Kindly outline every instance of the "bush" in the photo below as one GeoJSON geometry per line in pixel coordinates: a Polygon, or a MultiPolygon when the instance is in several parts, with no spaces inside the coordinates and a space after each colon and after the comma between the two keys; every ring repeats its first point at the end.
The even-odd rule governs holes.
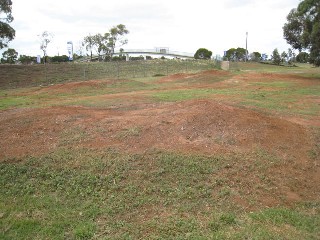
{"type": "Polygon", "coordinates": [[[210,59],[212,55],[212,52],[204,48],[199,48],[201,49],[198,49],[194,56],[195,59],[210,59]]]}

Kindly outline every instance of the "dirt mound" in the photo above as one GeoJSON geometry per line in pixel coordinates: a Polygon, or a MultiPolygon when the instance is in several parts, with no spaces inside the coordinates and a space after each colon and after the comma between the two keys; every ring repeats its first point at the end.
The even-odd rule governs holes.
{"type": "Polygon", "coordinates": [[[275,118],[270,117],[254,111],[245,109],[241,109],[211,101],[201,100],[173,104],[169,104],[153,109],[132,112],[129,118],[122,116],[125,123],[121,128],[137,128],[142,129],[138,137],[133,137],[134,141],[129,138],[125,139],[127,146],[132,146],[136,148],[149,148],[151,147],[185,151],[214,152],[236,150],[249,150],[256,147],[261,147],[270,149],[274,149],[284,147],[295,149],[305,142],[305,129],[299,125],[275,118]]]}
{"type": "Polygon", "coordinates": [[[162,78],[158,80],[158,83],[172,82],[175,81],[182,81],[191,78],[195,80],[196,80],[199,78],[204,79],[202,78],[207,78],[212,76],[215,77],[224,76],[228,76],[230,73],[226,71],[216,70],[207,70],[209,71],[204,71],[200,73],[189,73],[191,74],[184,73],[180,73],[167,76],[162,78]]]}
{"type": "Polygon", "coordinates": [[[225,162],[225,167],[218,172],[235,194],[233,200],[243,207],[249,207],[248,203],[244,196],[250,195],[264,206],[274,206],[283,201],[287,204],[298,201],[318,197],[319,170],[308,157],[308,152],[313,144],[306,128],[302,125],[267,115],[248,109],[243,109],[209,100],[193,100],[179,103],[150,104],[136,110],[120,109],[96,109],[80,107],[56,107],[37,109],[26,109],[2,111],[0,115],[0,161],[12,161],[16,158],[28,155],[43,155],[60,147],[77,148],[105,149],[109,147],[132,153],[147,153],[156,149],[186,153],[227,156],[229,154],[238,156],[234,160],[225,162]],[[267,190],[258,187],[270,186],[267,190]]]}
{"type": "Polygon", "coordinates": [[[146,105],[144,109],[124,111],[91,109],[79,107],[56,107],[44,109],[35,109],[8,111],[0,118],[1,128],[2,154],[13,156],[18,152],[28,154],[32,153],[37,148],[50,150],[56,145],[64,132],[76,128],[87,137],[81,142],[74,142],[78,144],[83,144],[93,147],[117,146],[129,150],[137,150],[142,151],[152,148],[170,149],[176,151],[191,151],[211,153],[234,150],[247,151],[253,148],[262,147],[268,149],[289,149],[294,152],[306,143],[306,130],[300,125],[287,121],[268,116],[252,110],[237,108],[212,101],[204,100],[195,100],[179,103],[168,103],[160,105],[146,105]]]}
{"type": "Polygon", "coordinates": [[[222,76],[227,76],[231,74],[227,71],[219,70],[212,69],[214,70],[209,70],[201,72],[199,75],[207,75],[211,76],[209,75],[222,76]]]}
{"type": "Polygon", "coordinates": [[[115,80],[103,79],[105,80],[91,80],[87,81],[69,82],[61,84],[58,84],[47,86],[46,87],[39,90],[38,92],[60,92],[58,93],[68,92],[83,88],[98,88],[104,86],[108,84],[113,84],[115,80]]]}
{"type": "Polygon", "coordinates": [[[157,81],[159,83],[171,82],[179,80],[187,79],[188,78],[193,77],[197,74],[190,74],[182,73],[178,73],[176,74],[170,75],[162,78],[157,81]]]}

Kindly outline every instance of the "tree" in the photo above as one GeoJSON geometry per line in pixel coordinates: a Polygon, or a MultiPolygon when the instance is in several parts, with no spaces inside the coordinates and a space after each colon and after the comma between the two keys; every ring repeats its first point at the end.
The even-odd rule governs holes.
{"type": "Polygon", "coordinates": [[[281,62],[283,63],[287,61],[288,56],[286,52],[284,50],[281,54],[281,62]]]}
{"type": "Polygon", "coordinates": [[[288,50],[287,56],[287,60],[288,64],[293,64],[291,63],[295,61],[295,54],[290,47],[288,50]]]}
{"type": "Polygon", "coordinates": [[[283,27],[283,33],[286,40],[294,49],[298,49],[300,52],[304,49],[308,49],[310,52],[310,62],[317,66],[320,66],[320,0],[304,0],[299,3],[298,7],[291,10],[287,17],[287,22],[283,27]]]}
{"type": "Polygon", "coordinates": [[[3,57],[2,62],[7,63],[14,64],[17,59],[18,55],[18,53],[15,49],[9,48],[8,50],[4,51],[2,55],[3,57]]]}
{"type": "Polygon", "coordinates": [[[64,62],[68,62],[70,61],[68,56],[67,55],[64,55],[60,56],[55,56],[51,57],[51,62],[55,63],[64,62]]]}
{"type": "Polygon", "coordinates": [[[277,48],[275,49],[274,49],[271,57],[274,64],[279,65],[280,65],[281,61],[281,57],[279,53],[277,48]]]}
{"type": "Polygon", "coordinates": [[[111,60],[113,59],[113,55],[115,51],[115,48],[120,47],[128,43],[128,39],[125,39],[125,35],[129,33],[124,24],[120,24],[112,28],[108,32],[103,35],[99,34],[99,33],[93,36],[89,36],[85,37],[83,42],[83,46],[86,46],[87,51],[90,51],[91,61],[92,59],[92,53],[95,48],[100,60],[103,53],[107,55],[106,59],[110,59],[111,60]]]}
{"type": "Polygon", "coordinates": [[[233,48],[229,49],[226,53],[226,56],[229,60],[234,61],[245,61],[247,55],[246,54],[246,49],[242,48],[240,48],[238,47],[237,49],[233,48]]]}
{"type": "Polygon", "coordinates": [[[93,51],[95,51],[98,55],[99,60],[101,60],[101,57],[103,53],[107,53],[108,51],[108,46],[107,48],[108,43],[107,35],[106,33],[104,36],[99,33],[92,36],[90,35],[85,37],[82,45],[86,47],[86,50],[90,52],[90,59],[92,62],[93,55],[93,51]]]}
{"type": "Polygon", "coordinates": [[[108,46],[110,49],[110,54],[111,60],[115,50],[115,48],[120,47],[128,43],[128,40],[124,36],[130,32],[126,29],[126,26],[122,24],[120,24],[110,29],[109,33],[106,33],[105,36],[108,40],[107,48],[108,46]]]}
{"type": "Polygon", "coordinates": [[[212,55],[212,52],[204,48],[199,48],[196,52],[194,56],[195,59],[210,59],[212,55]]]}
{"type": "Polygon", "coordinates": [[[83,41],[78,41],[77,44],[74,45],[74,50],[75,48],[74,55],[76,55],[76,58],[83,57],[84,55],[84,46],[83,41]]]}
{"type": "Polygon", "coordinates": [[[261,56],[261,60],[263,61],[267,61],[268,59],[268,55],[265,53],[264,52],[261,56]]]}
{"type": "Polygon", "coordinates": [[[306,52],[300,52],[296,57],[296,61],[300,63],[305,63],[309,62],[309,54],[306,52]]]}
{"type": "Polygon", "coordinates": [[[11,23],[13,21],[13,17],[11,13],[12,11],[12,1],[10,0],[0,0],[0,17],[1,15],[0,21],[0,49],[2,49],[8,46],[8,42],[12,41],[14,39],[15,35],[15,30],[8,24],[11,23]],[[2,16],[3,13],[4,16],[2,16]]]}
{"type": "Polygon", "coordinates": [[[44,31],[40,36],[40,49],[43,51],[43,55],[44,63],[46,63],[47,51],[48,44],[52,41],[53,37],[53,34],[48,32],[49,31],[44,31]]]}
{"type": "Polygon", "coordinates": [[[93,57],[92,53],[94,46],[94,37],[90,35],[88,36],[86,36],[83,41],[83,46],[85,46],[86,50],[90,52],[90,59],[92,62],[92,55],[93,57]]]}
{"type": "Polygon", "coordinates": [[[100,61],[101,59],[102,52],[103,53],[107,53],[108,51],[107,43],[109,34],[106,33],[103,37],[102,35],[98,33],[99,34],[94,35],[93,38],[93,44],[96,48],[97,53],[100,61]]]}
{"type": "Polygon", "coordinates": [[[18,60],[19,61],[23,64],[30,64],[36,62],[36,57],[32,56],[22,55],[21,54],[18,60]]]}
{"type": "Polygon", "coordinates": [[[254,52],[250,54],[250,60],[255,62],[259,62],[260,61],[262,56],[261,53],[257,52],[254,52]]]}
{"type": "Polygon", "coordinates": [[[93,36],[90,35],[85,37],[82,45],[86,47],[86,50],[90,52],[91,59],[92,61],[92,55],[93,51],[96,51],[100,61],[101,59],[101,55],[106,54],[106,56],[105,60],[112,60],[115,49],[116,48],[123,46],[123,45],[128,43],[128,39],[125,39],[125,35],[129,33],[124,24],[120,24],[112,28],[106,33],[102,35],[100,33],[96,34],[93,36]]]}

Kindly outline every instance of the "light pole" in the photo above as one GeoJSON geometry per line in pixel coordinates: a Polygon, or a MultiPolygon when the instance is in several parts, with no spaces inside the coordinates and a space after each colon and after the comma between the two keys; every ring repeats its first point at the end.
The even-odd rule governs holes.
{"type": "Polygon", "coordinates": [[[245,55],[246,53],[245,62],[247,62],[247,56],[248,58],[247,53],[247,42],[248,36],[248,32],[246,32],[246,51],[245,55]]]}

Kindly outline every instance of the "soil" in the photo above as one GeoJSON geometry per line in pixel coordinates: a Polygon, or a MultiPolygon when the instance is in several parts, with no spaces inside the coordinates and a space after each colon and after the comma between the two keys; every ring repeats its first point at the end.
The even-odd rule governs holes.
{"type": "MultiPolygon", "coordinates": [[[[240,108],[221,101],[208,99],[209,100],[192,100],[174,103],[129,103],[121,107],[102,109],[77,106],[67,106],[30,109],[17,109],[0,111],[0,161],[11,161],[28,155],[35,156],[48,153],[62,146],[76,148],[84,147],[94,149],[105,149],[109,147],[133,153],[146,153],[154,149],[194,154],[215,155],[226,155],[235,154],[242,157],[227,165],[220,174],[227,179],[230,187],[234,192],[234,201],[245,207],[249,207],[249,203],[245,196],[253,193],[262,206],[274,206],[282,202],[288,205],[301,201],[320,199],[320,168],[319,159],[310,158],[309,153],[315,144],[309,127],[310,121],[291,117],[286,118],[263,113],[252,109],[240,108]],[[270,165],[266,166],[263,173],[259,172],[250,172],[252,164],[257,164],[253,156],[262,149],[271,154],[275,162],[270,157],[270,165]],[[261,175],[265,175],[272,179],[269,190],[260,189],[256,186],[262,185],[261,175]],[[279,158],[282,162],[276,162],[279,158]],[[140,106],[131,107],[135,104],[140,106]]],[[[91,86],[99,86],[99,80],[90,82],[72,83],[49,87],[45,91],[67,91],[73,88],[87,84],[91,86]]],[[[196,74],[177,74],[158,81],[163,82],[180,80],[196,74]]],[[[245,75],[217,84],[230,84],[230,81],[247,81],[245,75]]],[[[249,74],[253,82],[262,75],[249,74]]],[[[202,74],[225,74],[215,71],[209,71],[202,74]]],[[[312,124],[320,124],[316,121],[312,124]]]]}

